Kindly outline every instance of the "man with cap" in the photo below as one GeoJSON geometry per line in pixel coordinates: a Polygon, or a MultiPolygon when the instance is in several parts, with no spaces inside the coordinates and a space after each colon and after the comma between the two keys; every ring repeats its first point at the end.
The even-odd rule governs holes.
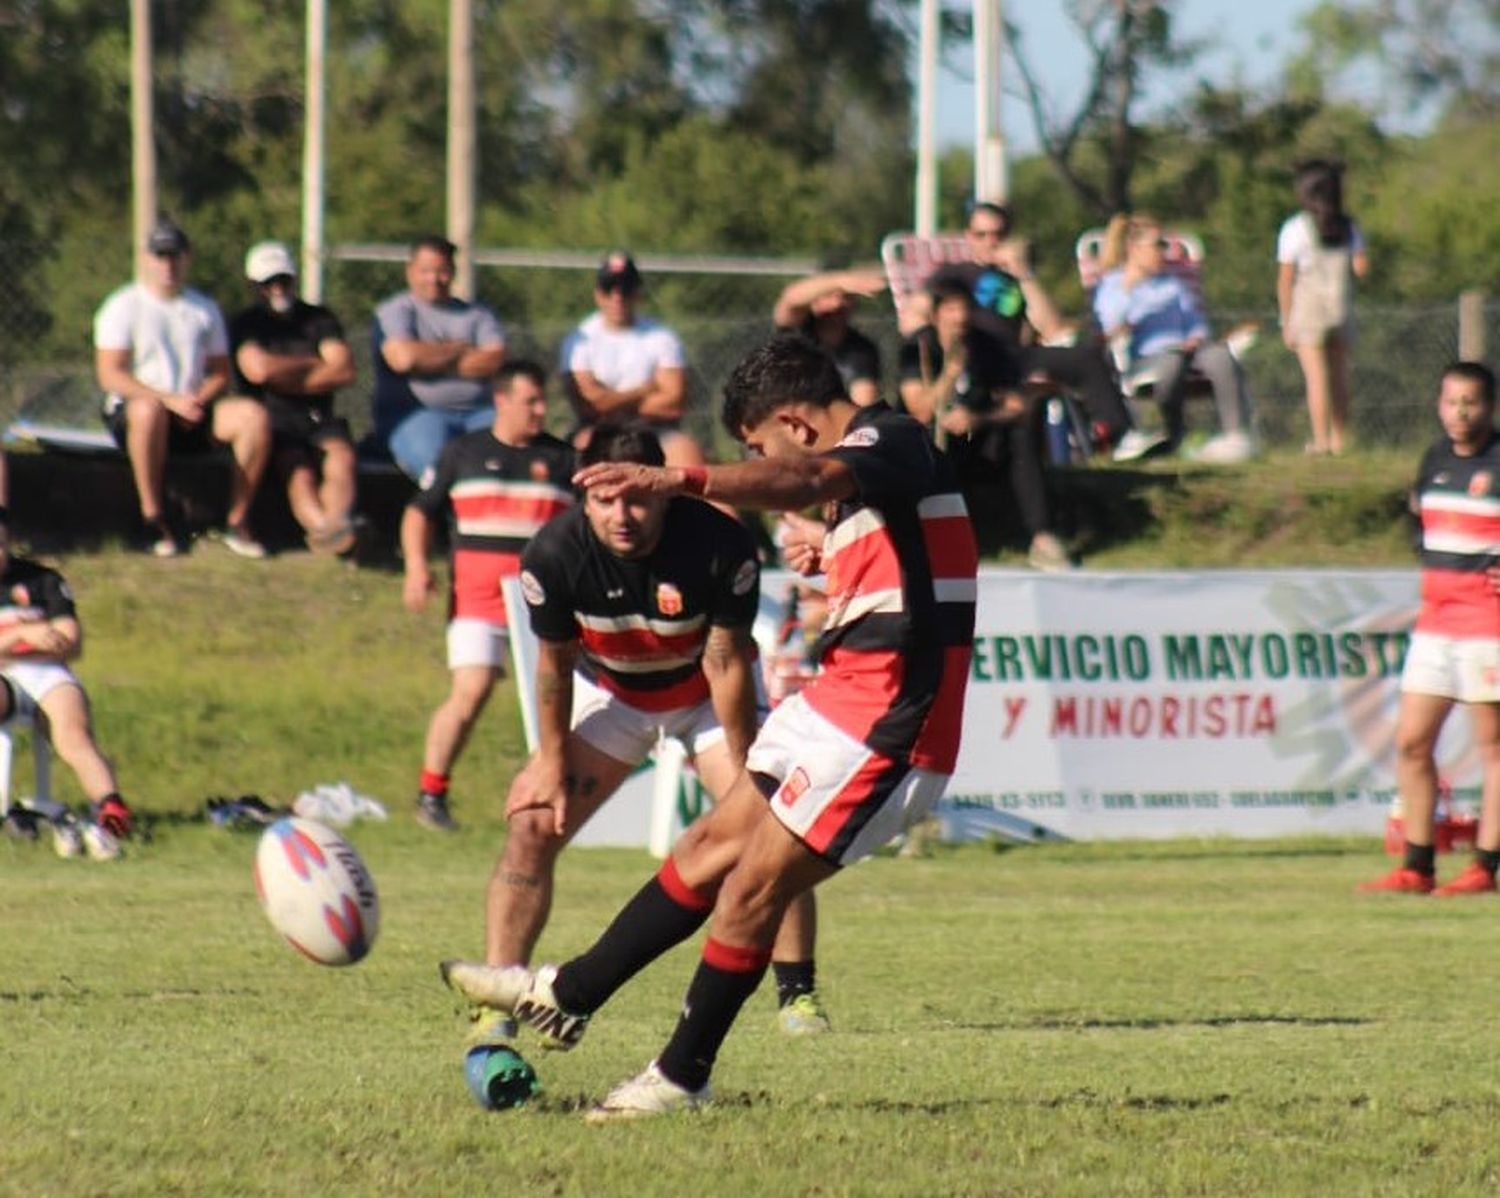
{"type": "Polygon", "coordinates": [[[574,444],[586,443],[588,428],[605,419],[624,421],[636,416],[650,424],[660,439],[669,465],[700,465],[706,460],[699,445],[678,427],[686,409],[686,375],[682,342],[670,329],[637,313],[636,306],[643,282],[635,261],[624,251],[613,251],[603,259],[596,275],[594,294],[596,310],[565,339],[560,353],[560,370],[567,384],[580,423],[574,444]]]}
{"type": "Polygon", "coordinates": [[[487,428],[493,419],[491,381],[505,359],[505,334],[499,321],[487,307],[452,295],[456,247],[443,236],[427,235],[412,243],[405,272],[408,289],[382,302],[375,314],[376,387],[373,401],[376,439],[386,447],[401,470],[424,487],[445,445],[463,433],[487,428]]]}
{"type": "Polygon", "coordinates": [[[347,421],[334,415],[334,392],[355,380],[354,361],[340,322],[329,309],[305,302],[296,294],[296,267],[289,249],[279,241],[261,241],[248,249],[244,273],[256,291],[257,301],[236,315],[229,325],[237,392],[257,398],[269,412],[273,437],[272,466],[285,481],[290,508],[313,552],[344,553],[353,548],[356,538],[351,519],[355,496],[356,454],[347,421]]]}
{"type": "Polygon", "coordinates": [[[146,547],[157,557],[171,557],[180,551],[177,539],[167,525],[164,504],[164,474],[168,453],[202,452],[219,443],[228,446],[234,456],[224,544],[238,555],[260,559],[266,552],[248,530],[249,510],[270,455],[270,424],[265,409],[252,399],[223,396],[229,382],[228,337],[218,306],[205,295],[186,286],[191,246],[185,233],[169,219],[161,219],[151,230],[140,266],[139,280],[113,291],[96,313],[94,327],[96,377],[105,394],[104,420],[115,441],[128,456],[138,494],[146,547]]]}

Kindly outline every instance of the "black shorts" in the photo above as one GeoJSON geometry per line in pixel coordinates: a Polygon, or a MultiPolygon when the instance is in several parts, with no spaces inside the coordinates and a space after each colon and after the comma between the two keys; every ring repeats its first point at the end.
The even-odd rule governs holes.
{"type": "MultiPolygon", "coordinates": [[[[220,445],[212,436],[212,403],[202,421],[195,425],[187,424],[174,414],[170,414],[168,448],[169,456],[192,456],[212,452],[220,445]]],[[[112,398],[106,399],[101,418],[120,451],[127,451],[128,444],[126,406],[124,402],[112,398]]]]}
{"type": "Polygon", "coordinates": [[[273,438],[273,452],[279,464],[286,468],[302,465],[317,466],[327,441],[344,441],[353,444],[352,432],[346,420],[318,407],[271,400],[265,404],[270,415],[273,438]]]}

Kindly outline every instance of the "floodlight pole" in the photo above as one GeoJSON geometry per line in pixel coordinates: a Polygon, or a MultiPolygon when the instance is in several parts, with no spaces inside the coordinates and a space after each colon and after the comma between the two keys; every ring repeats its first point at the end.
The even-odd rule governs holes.
{"type": "Polygon", "coordinates": [[[327,24],[327,0],[307,0],[306,21],[306,66],[302,198],[301,294],[310,302],[321,303],[323,299],[325,144],[325,67],[327,24]]]}
{"type": "Polygon", "coordinates": [[[447,237],[458,247],[454,291],[466,299],[475,299],[475,280],[473,246],[475,221],[476,161],[477,152],[472,0],[450,0],[447,177],[447,237]]]}
{"type": "Polygon", "coordinates": [[[1001,117],[1001,65],[1004,36],[1001,0],[973,0],[974,87],[975,109],[974,199],[999,203],[1007,198],[1008,184],[1001,117]]]}
{"type": "Polygon", "coordinates": [[[158,206],[156,162],[154,142],[153,68],[152,33],[148,0],[130,0],[131,80],[132,191],[133,197],[133,262],[135,273],[139,277],[141,260],[149,233],[157,218],[158,206]]]}
{"type": "Polygon", "coordinates": [[[919,46],[917,149],[914,226],[918,236],[929,237],[936,233],[938,186],[936,150],[935,116],[940,28],[939,0],[921,0],[919,46]]]}

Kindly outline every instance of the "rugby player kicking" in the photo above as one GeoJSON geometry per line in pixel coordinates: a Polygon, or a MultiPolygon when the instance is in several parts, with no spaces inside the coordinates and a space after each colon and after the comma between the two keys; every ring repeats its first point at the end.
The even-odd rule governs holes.
{"type": "MultiPolygon", "coordinates": [[[[741,361],[726,385],[723,422],[757,460],[720,466],[664,468],[602,461],[584,467],[575,480],[596,505],[691,494],[742,506],[788,511],[823,503],[827,532],[819,553],[798,554],[800,568],[826,571],[829,611],[819,647],[821,673],[772,712],[751,746],[744,767],[715,808],[683,833],[661,873],[632,898],[589,951],[559,967],[495,969],[460,961],[443,962],[443,978],[470,1000],[512,1014],[561,1048],[578,1042],[591,1016],[635,973],[709,921],[709,933],[674,1035],[645,1071],[615,1087],[587,1117],[597,1122],[696,1108],[710,1099],[709,1079],[720,1045],[767,969],[778,924],[789,903],[897,836],[931,809],[956,765],[973,631],[978,556],[971,523],[950,466],[916,422],[881,405],[861,409],[852,403],[830,358],[806,338],[783,335],[741,361]]],[[[558,828],[570,825],[573,797],[551,783],[518,800],[548,809],[558,828]]]]}

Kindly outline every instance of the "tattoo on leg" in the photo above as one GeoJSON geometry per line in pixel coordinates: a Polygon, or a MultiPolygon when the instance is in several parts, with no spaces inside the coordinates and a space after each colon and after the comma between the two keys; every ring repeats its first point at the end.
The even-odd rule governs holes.
{"type": "Polygon", "coordinates": [[[542,878],[536,876],[513,871],[507,870],[501,872],[501,880],[505,885],[531,889],[538,888],[542,883],[542,878]]]}

